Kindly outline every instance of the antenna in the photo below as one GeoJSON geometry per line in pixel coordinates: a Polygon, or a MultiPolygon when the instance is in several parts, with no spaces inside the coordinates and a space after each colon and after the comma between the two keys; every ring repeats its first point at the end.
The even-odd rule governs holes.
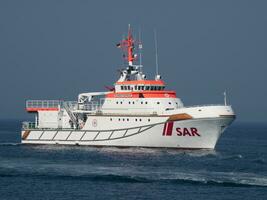
{"type": "Polygon", "coordinates": [[[155,55],[156,53],[155,57],[156,61],[155,59],[156,63],[156,76],[159,75],[158,70],[158,54],[157,39],[157,34],[155,29],[154,28],[154,33],[155,47],[155,55]]]}
{"type": "Polygon", "coordinates": [[[141,28],[139,28],[139,46],[138,44],[139,52],[139,59],[140,71],[142,71],[142,48],[141,33],[141,28]]]}
{"type": "Polygon", "coordinates": [[[227,105],[227,98],[226,89],[223,94],[224,96],[224,103],[226,107],[227,105]]]}

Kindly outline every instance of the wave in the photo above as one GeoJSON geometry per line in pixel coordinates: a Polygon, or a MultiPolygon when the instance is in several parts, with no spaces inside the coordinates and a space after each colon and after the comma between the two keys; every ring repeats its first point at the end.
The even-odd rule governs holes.
{"type": "Polygon", "coordinates": [[[236,160],[241,159],[244,157],[240,154],[236,154],[238,155],[232,155],[223,157],[222,160],[236,160]]]}
{"type": "Polygon", "coordinates": [[[228,180],[224,181],[218,180],[199,179],[195,178],[196,179],[184,178],[160,178],[156,179],[139,176],[116,175],[112,174],[97,174],[78,176],[69,175],[41,174],[0,174],[0,177],[14,177],[18,178],[19,177],[28,178],[32,177],[46,179],[58,179],[77,180],[105,182],[110,182],[133,183],[158,183],[156,182],[163,183],[177,184],[200,185],[217,186],[248,187],[267,187],[267,178],[260,178],[248,180],[228,180]]]}
{"type": "Polygon", "coordinates": [[[7,143],[0,143],[0,146],[18,146],[23,144],[20,143],[11,143],[5,142],[7,143]]]}
{"type": "Polygon", "coordinates": [[[28,169],[24,167],[21,169],[17,169],[13,167],[9,167],[8,169],[4,167],[0,167],[0,177],[20,178],[36,178],[45,179],[76,180],[83,181],[106,182],[129,183],[158,183],[192,185],[196,185],[228,187],[267,187],[267,177],[262,175],[247,173],[221,172],[193,172],[189,173],[177,172],[172,173],[168,172],[150,172],[134,169],[126,169],[118,167],[113,167],[101,168],[97,167],[89,170],[81,166],[77,169],[69,169],[66,167],[60,167],[56,170],[52,170],[57,166],[54,165],[49,168],[44,167],[43,169],[28,169]]]}
{"type": "Polygon", "coordinates": [[[216,156],[219,154],[214,150],[182,150],[178,149],[158,148],[134,147],[107,147],[85,146],[80,146],[60,145],[32,145],[31,148],[39,150],[48,151],[67,150],[85,152],[95,152],[103,154],[127,155],[135,155],[133,156],[142,155],[156,156],[169,155],[184,155],[192,157],[201,157],[212,156],[216,156]]]}

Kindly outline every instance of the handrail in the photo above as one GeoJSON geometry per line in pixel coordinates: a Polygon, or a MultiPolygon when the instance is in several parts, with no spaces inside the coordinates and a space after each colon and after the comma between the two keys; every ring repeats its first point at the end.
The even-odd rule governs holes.
{"type": "Polygon", "coordinates": [[[23,122],[22,123],[22,128],[23,130],[32,129],[36,129],[37,127],[35,122],[31,122],[25,121],[23,122]]]}
{"type": "Polygon", "coordinates": [[[62,101],[58,100],[27,100],[26,103],[26,108],[56,108],[62,104],[62,101]]]}
{"type": "MultiPolygon", "coordinates": [[[[182,109],[183,108],[187,108],[200,107],[213,106],[226,106],[223,104],[204,104],[203,105],[199,105],[185,106],[180,108],[182,109]]],[[[228,104],[227,106],[229,106],[228,104]]]]}

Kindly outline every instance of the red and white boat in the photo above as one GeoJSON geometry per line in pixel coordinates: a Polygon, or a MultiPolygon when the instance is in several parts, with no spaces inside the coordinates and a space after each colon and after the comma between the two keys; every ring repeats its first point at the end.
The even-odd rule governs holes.
{"type": "Polygon", "coordinates": [[[134,41],[129,27],[128,36],[117,46],[122,48],[126,53],[125,57],[128,62],[126,67],[121,72],[119,79],[109,91],[83,93],[78,95],[78,101],[38,100],[29,100],[25,103],[27,112],[35,113],[35,122],[23,122],[21,135],[22,143],[33,144],[53,144],[76,145],[103,146],[132,147],[154,147],[192,149],[214,149],[217,142],[223,132],[235,119],[235,115],[230,105],[208,105],[187,107],[182,103],[181,99],[176,96],[176,92],[165,88],[165,84],[158,73],[154,80],[148,80],[141,69],[142,65],[135,65],[137,56],[134,53],[134,41]]]}

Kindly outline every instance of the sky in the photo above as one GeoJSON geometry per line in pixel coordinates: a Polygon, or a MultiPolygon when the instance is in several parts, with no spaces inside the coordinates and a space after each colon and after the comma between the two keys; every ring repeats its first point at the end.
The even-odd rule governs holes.
{"type": "Polygon", "coordinates": [[[211,0],[207,1],[180,0],[148,1],[138,0],[132,1],[74,0],[0,0],[0,7],[0,119],[29,119],[29,114],[25,112],[25,100],[30,99],[53,99],[76,100],[79,93],[86,92],[104,91],[106,86],[112,86],[119,77],[118,70],[124,67],[120,49],[116,49],[116,45],[127,32],[128,24],[130,24],[136,37],[141,29],[143,48],[143,60],[144,70],[148,78],[154,78],[155,72],[155,52],[153,31],[157,30],[159,71],[169,90],[175,90],[186,106],[204,104],[223,104],[223,92],[227,91],[227,98],[237,115],[237,121],[267,122],[267,1],[226,0],[222,1],[211,0]]]}

